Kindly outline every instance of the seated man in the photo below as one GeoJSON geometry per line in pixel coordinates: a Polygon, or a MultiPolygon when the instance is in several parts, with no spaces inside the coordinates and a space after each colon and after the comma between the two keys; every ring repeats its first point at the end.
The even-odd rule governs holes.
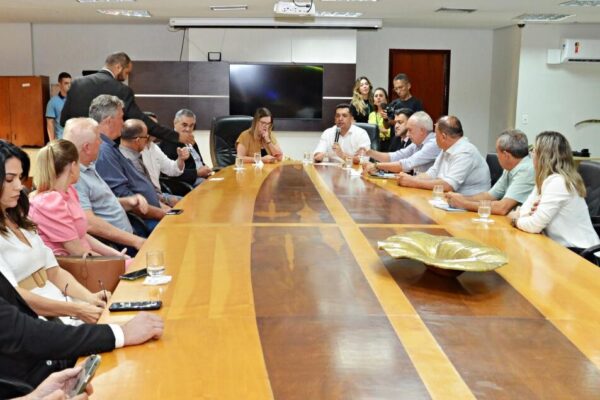
{"type": "MultiPolygon", "coordinates": [[[[127,158],[138,172],[146,177],[152,184],[162,203],[173,207],[181,198],[178,196],[174,196],[168,193],[163,193],[159,185],[154,185],[148,169],[143,161],[142,153],[147,147],[150,137],[147,132],[147,128],[143,121],[135,119],[125,121],[121,134],[121,138],[119,147],[119,151],[127,158]]],[[[183,159],[181,163],[183,166],[183,159]]]]}
{"type": "MultiPolygon", "coordinates": [[[[206,166],[201,155],[198,147],[196,143],[192,145],[185,145],[181,143],[175,144],[170,142],[162,141],[159,145],[163,151],[170,159],[175,160],[179,157],[177,148],[185,147],[189,150],[190,156],[185,162],[185,168],[183,173],[178,177],[174,178],[187,183],[195,187],[204,181],[212,172],[211,168],[206,166]]],[[[196,122],[196,116],[191,110],[185,109],[181,109],[176,114],[174,120],[174,127],[175,131],[181,134],[190,135],[193,133],[196,122]]]]}
{"type": "MultiPolygon", "coordinates": [[[[137,208],[144,210],[147,206],[147,202],[141,195],[137,195],[118,198],[114,195],[106,183],[96,172],[95,165],[101,140],[99,135],[97,122],[90,118],[75,118],[67,121],[64,131],[64,138],[74,143],[78,151],[80,172],[79,180],[75,185],[81,205],[88,221],[88,233],[102,239],[138,250],[146,242],[144,238],[134,235],[132,227],[125,212],[137,208]]],[[[130,255],[135,255],[135,252],[129,252],[130,255]]]]}
{"type": "MultiPolygon", "coordinates": [[[[140,344],[152,339],[158,339],[163,333],[163,321],[159,316],[148,313],[140,313],[124,324],[96,325],[86,324],[73,326],[41,320],[16,291],[11,283],[0,272],[0,323],[2,327],[0,331],[0,377],[24,382],[34,388],[50,374],[73,365],[78,357],[112,350],[120,347],[140,344]]],[[[0,392],[0,398],[7,398],[16,394],[0,392]]]]}
{"type": "Polygon", "coordinates": [[[433,122],[431,118],[427,113],[421,111],[415,113],[408,119],[407,124],[408,135],[412,143],[408,146],[394,152],[384,153],[369,149],[366,154],[372,158],[381,162],[366,165],[365,170],[371,173],[380,170],[397,173],[414,171],[415,174],[426,172],[433,165],[436,158],[440,152],[440,148],[437,145],[433,128],[433,122]]]}
{"type": "Polygon", "coordinates": [[[518,130],[510,130],[502,133],[496,141],[496,150],[499,163],[504,170],[501,177],[489,191],[470,196],[465,196],[458,193],[450,192],[446,194],[446,199],[451,206],[477,212],[479,200],[491,200],[491,213],[498,215],[506,215],[513,209],[525,201],[533,189],[535,183],[533,163],[529,155],[527,135],[518,130]]]}
{"type": "Polygon", "coordinates": [[[472,195],[486,191],[490,188],[490,172],[487,164],[475,146],[469,142],[467,138],[463,136],[462,126],[458,118],[454,116],[443,116],[437,122],[435,128],[437,146],[443,150],[435,160],[434,165],[425,172],[416,176],[412,176],[401,172],[398,177],[398,184],[402,186],[426,189],[432,189],[437,185],[442,185],[445,192],[453,191],[466,195],[472,195]]]}
{"type": "Polygon", "coordinates": [[[355,164],[359,163],[358,156],[366,149],[370,148],[370,138],[365,130],[354,125],[352,115],[350,111],[350,105],[344,103],[336,106],[335,113],[335,125],[325,130],[321,136],[319,143],[313,154],[313,158],[315,162],[322,162],[326,156],[331,161],[343,161],[348,157],[352,157],[355,164]]]}
{"type": "Polygon", "coordinates": [[[113,141],[121,136],[121,130],[123,126],[123,102],[115,96],[105,95],[100,95],[92,101],[89,113],[91,118],[98,122],[98,129],[102,141],[96,165],[97,172],[108,185],[117,197],[132,196],[138,194],[147,200],[147,210],[136,209],[132,210],[141,215],[150,231],[154,228],[160,219],[164,217],[166,210],[162,208],[159,198],[149,178],[137,171],[131,162],[119,150],[119,145],[113,141]]]}

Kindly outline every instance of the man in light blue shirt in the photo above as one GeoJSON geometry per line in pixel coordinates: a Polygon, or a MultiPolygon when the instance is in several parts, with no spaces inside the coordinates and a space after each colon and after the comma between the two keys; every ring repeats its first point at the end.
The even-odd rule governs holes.
{"type": "Polygon", "coordinates": [[[472,211],[477,211],[480,200],[491,200],[491,213],[498,215],[506,215],[513,209],[525,201],[535,185],[535,177],[533,164],[529,155],[527,135],[518,130],[509,130],[502,133],[496,141],[496,151],[500,165],[504,170],[501,177],[489,191],[469,196],[464,196],[460,194],[451,192],[445,195],[450,206],[458,208],[462,208],[472,211]]]}
{"type": "Polygon", "coordinates": [[[441,151],[436,142],[433,130],[433,122],[431,118],[427,113],[421,111],[413,114],[408,120],[406,124],[409,137],[412,143],[405,148],[389,153],[383,153],[368,149],[366,154],[379,162],[368,164],[365,168],[368,172],[373,173],[380,170],[397,173],[414,171],[415,174],[426,172],[434,163],[436,158],[441,151]]]}
{"type": "Polygon", "coordinates": [[[487,164],[475,146],[469,142],[467,138],[463,136],[462,124],[456,116],[443,116],[437,122],[435,128],[436,142],[442,151],[435,160],[434,165],[425,172],[416,176],[412,176],[401,172],[398,177],[398,185],[431,190],[435,185],[442,185],[444,192],[454,191],[466,195],[474,195],[490,189],[490,172],[487,164]]]}
{"type": "Polygon", "coordinates": [[[48,103],[46,109],[47,131],[49,140],[60,139],[63,135],[63,128],[60,123],[60,118],[62,110],[66,100],[67,93],[70,88],[72,79],[70,74],[66,72],[61,72],[58,77],[59,93],[51,98],[48,103]]]}

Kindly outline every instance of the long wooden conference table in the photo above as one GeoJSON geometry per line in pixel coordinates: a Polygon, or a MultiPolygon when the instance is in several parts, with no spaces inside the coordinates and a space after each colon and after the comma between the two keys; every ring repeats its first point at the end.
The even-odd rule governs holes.
{"type": "MultiPolygon", "coordinates": [[[[473,213],[450,213],[431,207],[429,191],[401,188],[391,181],[356,178],[340,167],[286,163],[257,169],[248,164],[242,173],[226,168],[185,197],[180,204],[184,214],[166,217],[157,227],[135,260],[134,267],[144,267],[146,250],[164,249],[167,271],[174,278],[167,286],[143,286],[141,281],[119,283],[112,301],[161,299],[165,305],[157,313],[165,319],[164,336],[159,340],[105,354],[94,381],[96,399],[600,399],[600,269],[541,235],[528,234],[512,228],[503,217],[493,217],[495,224],[472,223],[473,213]],[[430,272],[419,262],[393,259],[377,248],[377,241],[410,230],[463,237],[499,248],[507,253],[510,263],[490,273],[464,273],[457,278],[446,278],[430,272]]],[[[122,322],[132,317],[132,313],[105,313],[101,322],[122,322]]]]}

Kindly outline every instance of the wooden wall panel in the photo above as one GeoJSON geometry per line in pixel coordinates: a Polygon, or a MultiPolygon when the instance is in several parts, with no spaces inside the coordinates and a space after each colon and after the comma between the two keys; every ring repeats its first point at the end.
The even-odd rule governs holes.
{"type": "Polygon", "coordinates": [[[0,139],[9,140],[11,135],[10,109],[9,92],[9,77],[0,77],[0,93],[3,93],[0,97],[0,139]]]}

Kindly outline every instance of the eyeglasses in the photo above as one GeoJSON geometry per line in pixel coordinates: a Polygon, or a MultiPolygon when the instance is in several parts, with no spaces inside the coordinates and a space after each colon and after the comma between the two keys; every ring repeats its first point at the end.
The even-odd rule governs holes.
{"type": "Polygon", "coordinates": [[[151,137],[148,135],[146,136],[139,136],[135,139],[142,139],[147,140],[151,137]]]}
{"type": "Polygon", "coordinates": [[[268,122],[258,121],[258,123],[260,126],[264,126],[268,127],[272,126],[272,122],[268,122]]]}

